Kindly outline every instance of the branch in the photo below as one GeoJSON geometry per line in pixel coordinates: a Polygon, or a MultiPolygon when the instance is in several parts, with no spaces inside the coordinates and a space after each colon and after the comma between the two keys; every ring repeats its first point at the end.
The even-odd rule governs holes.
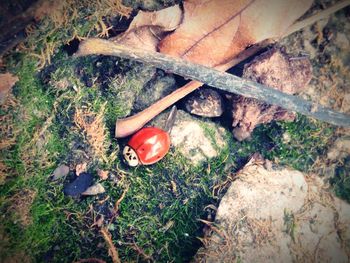
{"type": "Polygon", "coordinates": [[[173,73],[202,82],[210,86],[229,92],[238,94],[245,97],[258,99],[267,103],[277,105],[289,111],[295,111],[317,119],[323,121],[339,126],[350,127],[350,116],[302,99],[296,96],[290,95],[274,89],[249,80],[243,79],[233,75],[211,68],[166,55],[156,52],[152,52],[131,48],[105,40],[92,38],[81,42],[76,56],[81,56],[98,54],[116,56],[138,61],[143,62],[173,73]]]}

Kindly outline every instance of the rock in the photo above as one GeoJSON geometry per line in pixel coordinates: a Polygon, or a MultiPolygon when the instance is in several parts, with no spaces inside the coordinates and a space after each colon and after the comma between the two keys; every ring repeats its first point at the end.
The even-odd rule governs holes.
{"type": "Polygon", "coordinates": [[[222,115],[223,111],[223,100],[220,94],[216,90],[206,88],[202,88],[196,91],[185,100],[185,106],[186,110],[192,114],[207,117],[218,117],[222,115]]]}
{"type": "Polygon", "coordinates": [[[181,2],[177,0],[131,0],[122,0],[122,3],[125,5],[134,9],[139,9],[147,11],[154,11],[159,10],[164,8],[175,4],[181,2]]]}
{"type": "Polygon", "coordinates": [[[349,257],[347,253],[350,247],[350,206],[327,191],[325,186],[319,177],[307,175],[297,171],[280,167],[267,171],[262,164],[253,163],[247,165],[237,174],[237,178],[232,184],[221,201],[216,214],[215,227],[221,232],[214,232],[205,238],[207,246],[199,250],[196,257],[196,262],[236,262],[239,258],[241,262],[281,262],[281,258],[285,262],[349,262],[349,257]]]}
{"type": "MultiPolygon", "coordinates": [[[[244,67],[243,77],[260,83],[279,90],[288,94],[294,94],[301,91],[309,82],[312,76],[312,68],[309,59],[305,57],[296,58],[292,58],[278,49],[271,49],[256,58],[244,67]]],[[[236,139],[241,141],[249,137],[257,125],[261,124],[268,123],[274,120],[281,120],[292,121],[295,117],[295,113],[289,112],[282,108],[274,105],[269,105],[255,99],[247,98],[240,96],[233,96],[232,102],[233,128],[233,134],[236,139]]]]}
{"type": "Polygon", "coordinates": [[[75,197],[79,195],[89,188],[93,181],[93,175],[89,173],[83,172],[72,182],[64,187],[64,194],[66,195],[75,197]]]}
{"type": "Polygon", "coordinates": [[[85,195],[95,195],[100,194],[105,192],[105,190],[103,186],[99,183],[98,183],[94,185],[89,187],[82,193],[80,194],[85,195]]]}
{"type": "Polygon", "coordinates": [[[58,180],[68,175],[69,171],[69,167],[63,164],[59,166],[54,170],[54,171],[52,175],[52,179],[53,181],[58,180]]]}
{"type": "Polygon", "coordinates": [[[126,116],[130,114],[137,97],[140,95],[141,91],[146,84],[153,78],[156,72],[156,69],[152,67],[148,67],[144,66],[135,66],[122,77],[118,76],[112,80],[109,84],[109,88],[113,94],[115,92],[115,103],[120,106],[123,110],[122,116],[126,116]]]}
{"type": "MultiPolygon", "coordinates": [[[[214,157],[218,156],[223,148],[227,147],[227,143],[225,140],[225,136],[226,130],[223,128],[210,121],[200,120],[181,110],[178,109],[175,122],[170,134],[171,140],[171,145],[175,147],[177,151],[181,153],[190,161],[195,165],[214,157]]],[[[169,114],[165,113],[158,116],[150,125],[155,126],[163,128],[168,115],[169,114]]]]}
{"type": "Polygon", "coordinates": [[[330,149],[327,154],[327,158],[333,161],[336,160],[342,159],[350,155],[350,139],[344,138],[338,138],[330,149]]]}
{"type": "Polygon", "coordinates": [[[143,88],[139,95],[137,97],[134,106],[134,110],[139,111],[143,110],[153,104],[153,103],[169,94],[173,91],[175,90],[176,84],[174,77],[172,75],[168,75],[164,76],[160,72],[160,76],[159,73],[156,78],[154,80],[150,80],[143,88]]]}

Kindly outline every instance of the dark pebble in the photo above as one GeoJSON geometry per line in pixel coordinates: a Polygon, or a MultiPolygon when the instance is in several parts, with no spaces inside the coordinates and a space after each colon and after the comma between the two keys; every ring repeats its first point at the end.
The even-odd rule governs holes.
{"type": "Polygon", "coordinates": [[[64,194],[70,196],[77,196],[84,192],[92,183],[93,181],[93,175],[89,173],[81,173],[74,181],[69,184],[65,186],[64,190],[64,194]]]}

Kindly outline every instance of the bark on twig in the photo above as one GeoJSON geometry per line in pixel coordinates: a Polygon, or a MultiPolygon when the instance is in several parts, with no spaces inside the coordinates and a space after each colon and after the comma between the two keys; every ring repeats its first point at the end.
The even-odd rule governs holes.
{"type": "Polygon", "coordinates": [[[226,91],[244,96],[250,98],[254,98],[265,102],[269,104],[277,105],[290,111],[295,111],[317,119],[323,121],[339,126],[350,127],[350,116],[302,99],[296,96],[290,95],[249,80],[243,79],[233,75],[200,65],[155,52],[151,52],[127,47],[105,40],[92,38],[82,42],[76,55],[81,56],[98,54],[116,56],[134,60],[149,64],[162,69],[182,76],[188,78],[202,82],[210,86],[226,91]]]}

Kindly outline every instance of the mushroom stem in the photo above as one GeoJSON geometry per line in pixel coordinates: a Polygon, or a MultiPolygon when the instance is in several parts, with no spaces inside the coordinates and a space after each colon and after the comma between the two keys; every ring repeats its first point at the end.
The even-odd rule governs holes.
{"type": "Polygon", "coordinates": [[[144,125],[167,108],[196,89],[203,85],[203,83],[196,81],[190,81],[190,82],[163,98],[144,110],[132,116],[123,119],[117,120],[116,124],[115,133],[115,138],[122,138],[132,134],[143,127],[144,125]]]}

